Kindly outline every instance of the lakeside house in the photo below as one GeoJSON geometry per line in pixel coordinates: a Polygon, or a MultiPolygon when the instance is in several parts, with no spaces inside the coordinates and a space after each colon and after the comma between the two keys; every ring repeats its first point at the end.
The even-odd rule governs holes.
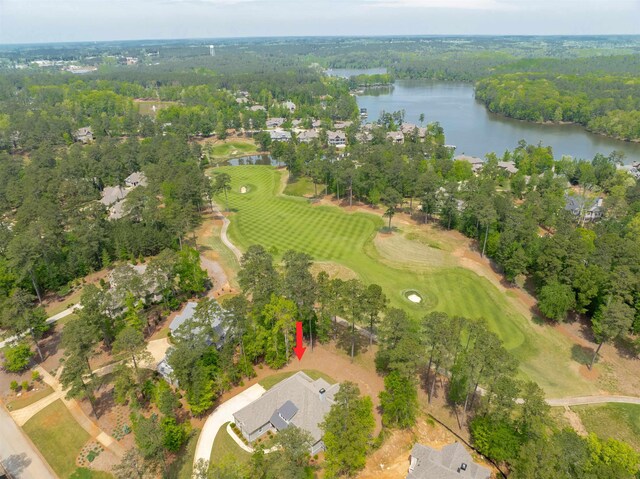
{"type": "Polygon", "coordinates": [[[603,202],[603,197],[594,198],[584,198],[580,196],[569,195],[565,195],[565,209],[573,214],[578,220],[587,222],[594,221],[601,219],[604,213],[603,202]]]}
{"type": "Polygon", "coordinates": [[[498,168],[499,168],[505,171],[511,175],[518,173],[519,169],[518,169],[513,161],[499,161],[498,164],[498,168]]]}
{"type": "Polygon", "coordinates": [[[419,444],[415,444],[411,452],[409,469],[406,479],[489,479],[491,475],[491,470],[474,462],[471,456],[460,442],[456,442],[438,450],[419,444]]]}
{"type": "Polygon", "coordinates": [[[465,161],[471,164],[473,173],[477,173],[481,169],[484,164],[484,160],[480,158],[475,157],[462,154],[463,155],[458,155],[453,158],[454,161],[465,161]]]}
{"type": "Polygon", "coordinates": [[[353,122],[351,121],[338,121],[334,122],[334,129],[337,130],[343,130],[353,125],[353,122]]]}
{"type": "Polygon", "coordinates": [[[341,131],[327,131],[327,141],[330,146],[334,146],[340,148],[345,147],[347,143],[347,139],[345,133],[341,131]]]}
{"type": "Polygon", "coordinates": [[[314,442],[311,447],[311,455],[315,454],[325,449],[322,439],[322,432],[319,426],[334,403],[334,398],[339,389],[339,384],[330,385],[327,381],[321,378],[314,380],[301,371],[272,387],[261,397],[233,414],[234,421],[247,441],[252,443],[270,431],[275,432],[294,426],[306,431],[312,436],[314,442]]]}
{"type": "Polygon", "coordinates": [[[400,131],[396,131],[392,132],[387,132],[386,136],[387,140],[391,141],[394,144],[403,144],[405,139],[404,134],[400,131]]]}
{"type": "Polygon", "coordinates": [[[260,111],[266,111],[266,109],[264,106],[260,105],[251,105],[253,106],[249,107],[250,110],[255,112],[260,111]]]}

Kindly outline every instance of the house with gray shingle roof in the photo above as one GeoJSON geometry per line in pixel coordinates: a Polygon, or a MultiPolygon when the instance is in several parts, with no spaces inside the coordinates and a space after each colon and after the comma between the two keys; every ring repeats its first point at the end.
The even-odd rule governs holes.
{"type": "Polygon", "coordinates": [[[595,199],[572,195],[565,195],[565,210],[570,212],[581,221],[595,221],[601,218],[604,214],[603,205],[603,198],[599,197],[595,199]]]}
{"type": "MultiPolygon", "coordinates": [[[[180,327],[189,321],[193,320],[198,302],[189,301],[185,306],[181,312],[173,319],[169,326],[172,338],[173,337],[179,338],[181,333],[180,327]]],[[[219,307],[218,312],[211,318],[211,322],[209,326],[213,329],[217,337],[215,343],[216,347],[218,348],[222,347],[227,331],[223,324],[226,311],[219,307]]],[[[195,326],[188,332],[191,334],[205,334],[200,326],[195,326]]],[[[208,338],[207,343],[214,344],[213,340],[208,338]]]]}
{"type": "Polygon", "coordinates": [[[415,444],[411,452],[409,471],[405,479],[489,479],[491,475],[491,471],[487,468],[476,464],[462,444],[456,442],[438,450],[419,444],[415,444]]]}
{"type": "Polygon", "coordinates": [[[339,389],[339,384],[330,384],[322,378],[314,380],[301,371],[280,382],[269,390],[260,398],[233,414],[234,421],[248,442],[252,442],[260,438],[269,431],[277,432],[292,426],[298,427],[310,433],[314,441],[311,450],[311,454],[315,454],[325,448],[322,438],[322,432],[319,426],[334,403],[334,398],[339,389]]]}

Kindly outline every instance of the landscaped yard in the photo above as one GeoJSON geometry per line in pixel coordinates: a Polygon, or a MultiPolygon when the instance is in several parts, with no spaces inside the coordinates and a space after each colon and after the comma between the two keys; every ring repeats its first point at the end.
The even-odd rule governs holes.
{"type": "Polygon", "coordinates": [[[57,400],[34,416],[23,426],[24,430],[60,478],[69,478],[77,469],[75,461],[82,447],[90,438],[89,434],[75,421],[61,400],[57,400]]]}
{"type": "MultiPolygon", "coordinates": [[[[360,212],[350,213],[338,207],[313,205],[304,198],[281,195],[281,172],[268,166],[236,166],[216,169],[229,173],[232,180],[232,189],[229,193],[231,213],[230,238],[242,249],[259,242],[279,258],[288,248],[306,252],[316,260],[340,263],[356,272],[364,282],[381,284],[392,306],[404,308],[416,318],[432,310],[438,310],[471,318],[484,318],[519,360],[523,374],[538,382],[551,396],[595,393],[597,388],[582,378],[572,357],[570,340],[551,328],[535,324],[512,306],[511,300],[488,280],[465,268],[455,266],[448,254],[446,245],[439,247],[437,241],[430,242],[413,231],[398,240],[391,238],[391,244],[383,248],[380,244],[391,237],[378,234],[384,223],[380,216],[360,212]],[[404,293],[409,290],[416,290],[424,300],[416,305],[407,300],[404,293]],[[417,260],[412,263],[406,252],[408,247],[415,251],[417,260]],[[247,193],[239,193],[242,186],[247,186],[247,193]]],[[[402,230],[392,235],[403,235],[402,230]]]]}
{"type": "Polygon", "coordinates": [[[230,423],[225,423],[219,430],[214,441],[210,457],[210,465],[221,461],[222,459],[234,461],[240,463],[247,463],[252,455],[240,448],[227,432],[227,425],[230,423]]]}
{"type": "Polygon", "coordinates": [[[603,438],[612,438],[626,442],[640,452],[640,405],[628,404],[613,404],[586,406],[575,406],[571,408],[579,415],[582,422],[588,432],[592,432],[603,438]]]}
{"type": "Polygon", "coordinates": [[[38,384],[39,391],[31,391],[24,395],[8,401],[6,406],[9,411],[12,411],[23,408],[32,404],[53,393],[53,389],[47,385],[38,384]]]}
{"type": "MultiPolygon", "coordinates": [[[[274,386],[278,383],[296,373],[296,371],[288,371],[274,374],[263,379],[258,383],[267,390],[271,389],[274,386]]],[[[326,381],[331,384],[335,384],[336,382],[334,379],[323,373],[319,371],[315,370],[303,370],[308,376],[314,380],[322,378],[326,381]]]]}

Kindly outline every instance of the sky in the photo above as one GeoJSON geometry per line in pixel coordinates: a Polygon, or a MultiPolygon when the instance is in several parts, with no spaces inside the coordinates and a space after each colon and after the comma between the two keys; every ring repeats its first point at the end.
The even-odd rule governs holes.
{"type": "Polygon", "coordinates": [[[142,39],[205,38],[269,36],[406,35],[570,35],[593,34],[640,34],[640,0],[0,0],[0,43],[24,43],[142,39]]]}

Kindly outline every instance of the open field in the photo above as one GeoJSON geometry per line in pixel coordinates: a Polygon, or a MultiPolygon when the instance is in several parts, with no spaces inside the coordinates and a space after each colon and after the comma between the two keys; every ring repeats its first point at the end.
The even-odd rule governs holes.
{"type": "Polygon", "coordinates": [[[240,448],[227,432],[227,425],[230,423],[225,423],[219,430],[214,441],[210,458],[210,464],[219,463],[225,458],[240,463],[247,463],[252,455],[240,448]]]}
{"type": "Polygon", "coordinates": [[[77,468],[75,461],[82,447],[90,438],[89,434],[75,421],[61,400],[57,400],[53,403],[38,413],[23,426],[24,430],[60,478],[68,478],[77,468]]]}
{"type": "Polygon", "coordinates": [[[162,109],[166,108],[172,105],[178,104],[177,102],[167,101],[141,100],[136,100],[135,102],[138,107],[138,112],[142,115],[154,117],[156,116],[158,111],[162,109]]]}
{"type": "Polygon", "coordinates": [[[608,404],[604,405],[584,406],[574,406],[570,408],[578,414],[586,430],[591,433],[592,432],[603,438],[612,438],[626,442],[640,452],[640,405],[626,404],[608,404]]]}
{"type": "MultiPolygon", "coordinates": [[[[267,390],[268,390],[283,380],[291,376],[297,372],[295,371],[288,371],[274,374],[265,378],[258,383],[267,390]]],[[[322,378],[331,384],[335,384],[336,382],[334,379],[323,373],[319,371],[315,370],[310,370],[304,369],[302,371],[314,380],[322,378]]]]}
{"type": "Polygon", "coordinates": [[[242,250],[253,244],[260,243],[279,258],[288,248],[308,253],[316,260],[341,264],[357,273],[364,282],[380,284],[389,298],[391,306],[402,307],[416,318],[434,309],[473,318],[483,317],[520,361],[523,374],[539,383],[550,396],[597,393],[597,388],[579,374],[580,365],[572,358],[572,341],[552,328],[534,323],[526,312],[513,306],[513,301],[486,278],[478,275],[447,254],[449,247],[438,239],[429,240],[420,229],[406,226],[406,231],[398,230],[391,235],[379,233],[384,223],[380,213],[348,212],[338,207],[327,205],[312,205],[307,199],[281,195],[282,173],[270,167],[260,166],[238,166],[217,169],[229,173],[232,179],[232,191],[228,194],[231,209],[229,235],[242,250]],[[402,294],[408,289],[417,290],[424,300],[419,304],[410,303],[402,294]],[[247,186],[247,193],[239,193],[241,186],[247,186]]]}

